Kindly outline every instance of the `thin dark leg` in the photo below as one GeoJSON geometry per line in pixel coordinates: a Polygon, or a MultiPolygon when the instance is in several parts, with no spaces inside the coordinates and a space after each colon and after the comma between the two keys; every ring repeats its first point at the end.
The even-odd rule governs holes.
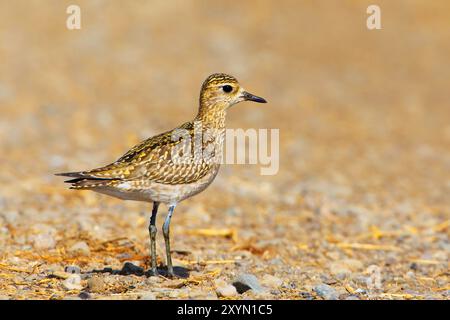
{"type": "Polygon", "coordinates": [[[150,246],[151,264],[151,268],[153,275],[157,275],[157,270],[156,249],[156,240],[157,228],[155,222],[156,224],[156,218],[159,205],[159,202],[154,202],[153,205],[152,214],[150,220],[149,228],[150,240],[150,246]]]}
{"type": "Polygon", "coordinates": [[[172,215],[176,205],[172,205],[169,207],[169,211],[163,225],[163,233],[165,241],[167,264],[168,275],[173,278],[174,274],[171,257],[170,246],[170,223],[172,215]]]}

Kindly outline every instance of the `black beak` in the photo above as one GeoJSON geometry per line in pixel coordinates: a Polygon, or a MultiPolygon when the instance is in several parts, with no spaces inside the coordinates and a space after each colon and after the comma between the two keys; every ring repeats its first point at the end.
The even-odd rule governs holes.
{"type": "Polygon", "coordinates": [[[251,101],[261,103],[267,103],[267,102],[264,98],[256,96],[252,94],[245,91],[244,91],[242,95],[245,101],[251,101]]]}

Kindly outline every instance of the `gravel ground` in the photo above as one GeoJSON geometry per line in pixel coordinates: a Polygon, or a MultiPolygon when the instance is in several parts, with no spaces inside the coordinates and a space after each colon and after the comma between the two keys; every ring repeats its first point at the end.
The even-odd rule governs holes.
{"type": "MultiPolygon", "coordinates": [[[[67,1],[0,1],[0,155],[0,298],[11,299],[449,299],[450,134],[449,3],[445,1],[377,1],[382,9],[382,30],[370,31],[365,28],[367,1],[265,1],[236,3],[204,1],[134,1],[127,5],[120,1],[78,1],[82,11],[82,30],[69,31],[65,27],[67,1]],[[260,165],[225,165],[209,190],[178,205],[172,220],[173,259],[178,271],[188,273],[186,278],[148,277],[148,221],[152,205],[122,201],[97,194],[67,190],[56,172],[91,168],[111,162],[140,140],[189,120],[195,114],[200,84],[212,71],[234,74],[248,90],[268,99],[269,105],[241,104],[231,110],[227,119],[229,128],[280,128],[280,170],[275,176],[260,176],[260,165]]],[[[158,232],[158,261],[165,264],[162,232],[158,232]]],[[[162,206],[157,225],[161,225],[167,209],[162,206]]]]}

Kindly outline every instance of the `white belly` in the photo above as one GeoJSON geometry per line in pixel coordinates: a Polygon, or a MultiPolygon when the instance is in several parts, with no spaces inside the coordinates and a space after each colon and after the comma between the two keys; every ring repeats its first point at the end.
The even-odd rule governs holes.
{"type": "Polygon", "coordinates": [[[212,182],[216,176],[219,170],[219,165],[216,168],[199,180],[193,183],[187,184],[165,184],[149,181],[145,181],[145,188],[136,188],[133,181],[125,181],[114,187],[106,187],[95,189],[93,191],[112,196],[125,200],[130,200],[152,202],[159,202],[167,204],[175,204],[199,193],[208,187],[212,182]]]}

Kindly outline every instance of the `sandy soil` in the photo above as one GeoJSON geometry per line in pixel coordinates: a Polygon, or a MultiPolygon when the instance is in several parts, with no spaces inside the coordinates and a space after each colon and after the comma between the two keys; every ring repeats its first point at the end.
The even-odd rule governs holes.
{"type": "MultiPolygon", "coordinates": [[[[450,130],[450,63],[449,21],[450,3],[446,1],[377,1],[382,9],[382,30],[369,31],[365,25],[367,1],[262,1],[237,4],[224,1],[134,1],[127,5],[122,1],[78,1],[82,11],[82,30],[69,31],[65,27],[67,1],[4,1],[0,1],[0,258],[0,297],[7,299],[172,299],[176,298],[237,299],[449,299],[450,130]],[[229,128],[280,128],[280,170],[276,176],[261,176],[259,165],[226,165],[210,189],[178,206],[172,220],[172,242],[175,265],[189,270],[189,278],[173,280],[140,275],[148,266],[148,222],[151,204],[126,202],[93,193],[69,191],[55,172],[89,169],[113,161],[140,140],[176,126],[194,117],[201,82],[213,71],[234,74],[248,90],[268,99],[269,105],[241,104],[231,110],[227,119],[229,128]],[[239,294],[230,285],[239,277],[253,289],[239,294]]],[[[164,263],[162,232],[158,234],[159,262],[164,263]]],[[[162,206],[157,225],[161,225],[167,209],[162,206]]]]}

